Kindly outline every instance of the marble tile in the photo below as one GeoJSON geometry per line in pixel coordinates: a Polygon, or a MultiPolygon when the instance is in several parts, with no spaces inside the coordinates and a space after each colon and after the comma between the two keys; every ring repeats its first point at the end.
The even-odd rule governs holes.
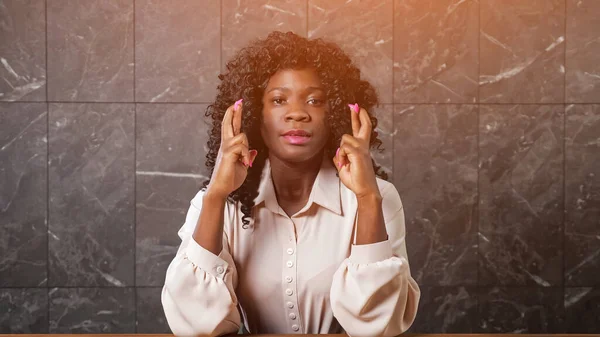
{"type": "Polygon", "coordinates": [[[117,0],[111,1],[91,0],[83,2],[76,0],[47,0],[48,31],[48,101],[76,101],[129,102],[133,101],[133,81],[134,77],[133,50],[133,0],[117,0]]]}
{"type": "Polygon", "coordinates": [[[137,315],[137,320],[136,325],[138,333],[170,334],[171,331],[167,323],[161,301],[161,297],[162,287],[153,287],[149,288],[137,288],[137,301],[136,305],[137,315]]]}
{"type": "Polygon", "coordinates": [[[45,286],[47,278],[47,130],[47,103],[0,103],[0,248],[0,287],[26,287],[45,286]]]}
{"type": "Polygon", "coordinates": [[[421,288],[421,296],[417,316],[415,321],[407,333],[476,333],[478,328],[477,313],[477,289],[470,287],[432,287],[426,286],[421,288]]]}
{"type": "Polygon", "coordinates": [[[0,101],[46,101],[46,41],[45,2],[41,0],[24,0],[20,1],[0,0],[0,52],[0,101]]]}
{"type": "Polygon", "coordinates": [[[49,131],[50,135],[49,154],[49,282],[50,286],[125,286],[133,284],[134,256],[134,140],[133,132],[134,114],[133,104],[97,104],[64,103],[50,105],[49,131]]]}
{"type": "Polygon", "coordinates": [[[375,131],[378,132],[378,137],[382,142],[383,151],[381,152],[375,148],[371,148],[371,154],[377,165],[380,165],[382,170],[388,175],[388,181],[393,182],[393,159],[394,149],[393,145],[394,139],[393,116],[394,110],[393,105],[387,105],[387,104],[375,108],[370,113],[378,119],[378,124],[375,131]]]}
{"type": "Polygon", "coordinates": [[[46,288],[0,288],[0,334],[43,334],[48,332],[48,293],[46,288]]]}
{"type": "Polygon", "coordinates": [[[405,212],[407,233],[407,246],[411,264],[411,272],[420,285],[474,285],[477,281],[477,147],[477,107],[473,105],[395,105],[394,117],[394,183],[402,197],[405,212]]]}
{"type": "Polygon", "coordinates": [[[136,284],[143,286],[159,286],[163,284],[166,270],[175,254],[180,243],[177,232],[184,222],[190,201],[208,176],[207,170],[204,166],[209,127],[204,116],[206,105],[186,104],[138,104],[136,110],[137,163],[136,192],[136,284]]]}
{"type": "Polygon", "coordinates": [[[135,332],[135,290],[131,288],[51,288],[49,292],[49,332],[56,334],[71,333],[69,334],[130,333],[135,332]]]}
{"type": "Polygon", "coordinates": [[[135,7],[136,28],[135,32],[136,44],[135,62],[136,72],[136,102],[211,102],[216,94],[220,62],[220,1],[210,1],[181,0],[175,4],[170,2],[153,0],[136,0],[135,7]]]}
{"type": "Polygon", "coordinates": [[[207,105],[203,104],[137,104],[136,109],[136,166],[138,171],[142,171],[148,174],[174,173],[195,174],[205,177],[208,171],[205,167],[205,156],[208,151],[207,144],[209,137],[209,132],[212,126],[204,115],[207,105]]]}
{"type": "Polygon", "coordinates": [[[393,14],[393,5],[391,0],[344,1],[318,0],[309,0],[308,5],[309,9],[308,16],[308,37],[312,39],[320,37],[338,44],[343,50],[349,54],[361,71],[361,78],[369,81],[378,92],[380,103],[392,103],[392,74],[393,32],[392,28],[393,14]]]}
{"type": "Polygon", "coordinates": [[[480,54],[479,101],[485,103],[559,103],[564,101],[564,88],[565,62],[564,58],[565,42],[565,0],[536,0],[524,1],[480,0],[481,5],[480,16],[480,54]]]}
{"type": "Polygon", "coordinates": [[[456,1],[452,0],[395,0],[394,17],[394,103],[473,103],[477,101],[478,87],[478,50],[479,0],[456,1]]]}
{"type": "Polygon", "coordinates": [[[181,241],[177,233],[183,224],[192,199],[199,190],[204,179],[195,179],[191,177],[151,176],[138,174],[136,181],[136,286],[163,286],[167,268],[176,253],[181,241]]]}
{"type": "Polygon", "coordinates": [[[478,292],[479,303],[478,307],[480,328],[482,333],[527,333],[531,334],[548,333],[564,333],[564,324],[563,289],[555,287],[545,288],[533,287],[487,288],[481,287],[478,292]]]}
{"type": "Polygon", "coordinates": [[[307,27],[306,0],[299,1],[295,0],[270,0],[250,1],[222,0],[222,20],[221,24],[222,52],[222,70],[225,70],[225,63],[232,58],[239,49],[245,47],[251,40],[259,38],[265,38],[271,31],[293,32],[301,36],[306,36],[307,27]]]}
{"type": "Polygon", "coordinates": [[[572,286],[600,286],[600,277],[598,273],[600,269],[600,153],[599,149],[600,141],[600,105],[569,105],[566,109],[566,128],[565,153],[566,157],[565,208],[565,284],[572,286]]]}
{"type": "Polygon", "coordinates": [[[479,190],[480,194],[479,221],[480,285],[551,286],[562,284],[563,179],[563,125],[564,109],[562,105],[480,105],[480,139],[479,190]]]}
{"type": "Polygon", "coordinates": [[[598,333],[598,317],[600,317],[600,288],[596,287],[582,287],[580,288],[565,288],[564,304],[565,308],[565,333],[598,333]]]}
{"type": "Polygon", "coordinates": [[[600,22],[597,15],[600,11],[600,2],[592,0],[566,0],[567,8],[567,18],[566,37],[567,41],[566,56],[566,101],[571,102],[600,103],[600,65],[597,60],[600,53],[600,41],[598,32],[600,31],[600,22]]]}

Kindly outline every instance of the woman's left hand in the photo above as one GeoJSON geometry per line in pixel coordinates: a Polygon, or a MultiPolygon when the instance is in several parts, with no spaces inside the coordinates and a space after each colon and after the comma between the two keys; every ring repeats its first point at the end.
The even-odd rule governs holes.
{"type": "Polygon", "coordinates": [[[353,191],[358,199],[369,196],[380,196],[375,174],[369,149],[372,125],[367,111],[355,104],[349,105],[350,109],[353,136],[345,133],[342,137],[340,147],[333,159],[334,164],[338,170],[340,179],[345,186],[353,191]]]}

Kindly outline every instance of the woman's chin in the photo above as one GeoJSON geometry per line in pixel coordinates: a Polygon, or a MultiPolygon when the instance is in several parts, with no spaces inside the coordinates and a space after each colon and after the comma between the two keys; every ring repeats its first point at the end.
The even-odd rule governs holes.
{"type": "Polygon", "coordinates": [[[301,163],[314,160],[321,160],[321,156],[322,152],[321,150],[316,150],[312,148],[308,147],[286,147],[280,152],[281,156],[279,156],[283,161],[294,163],[301,163]]]}

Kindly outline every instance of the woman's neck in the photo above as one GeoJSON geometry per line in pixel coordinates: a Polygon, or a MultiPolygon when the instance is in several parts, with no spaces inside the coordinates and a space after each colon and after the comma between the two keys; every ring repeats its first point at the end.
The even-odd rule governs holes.
{"type": "Polygon", "coordinates": [[[271,176],[278,200],[281,204],[282,201],[291,202],[306,202],[311,192],[313,184],[317,176],[321,166],[323,153],[319,154],[306,162],[299,162],[292,163],[280,160],[274,156],[269,156],[269,160],[271,167],[271,176]]]}

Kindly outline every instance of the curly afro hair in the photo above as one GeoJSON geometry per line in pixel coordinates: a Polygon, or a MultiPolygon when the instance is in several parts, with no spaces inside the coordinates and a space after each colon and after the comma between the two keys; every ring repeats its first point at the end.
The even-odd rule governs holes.
{"type": "MultiPolygon", "coordinates": [[[[218,75],[221,82],[218,86],[215,101],[207,107],[205,115],[213,120],[207,144],[209,150],[206,156],[206,167],[212,176],[221,140],[221,125],[226,109],[239,99],[243,98],[242,132],[246,133],[250,149],[258,149],[258,154],[254,161],[242,186],[229,195],[228,201],[241,203],[243,227],[247,228],[258,189],[268,152],[260,133],[260,126],[262,122],[263,93],[271,76],[282,69],[314,69],[325,88],[329,110],[329,114],[326,122],[330,130],[330,137],[324,150],[326,156],[333,158],[344,133],[352,134],[351,122],[347,104],[357,103],[368,111],[378,104],[377,93],[370,83],[360,78],[360,71],[352,62],[348,55],[336,44],[319,39],[309,40],[291,32],[272,32],[264,39],[255,40],[241,50],[227,63],[225,73],[218,75]]],[[[370,147],[383,151],[382,144],[375,129],[377,125],[377,119],[371,115],[372,127],[370,142],[370,147]]],[[[376,175],[387,181],[387,174],[372,160],[376,175]]],[[[207,187],[210,179],[203,182],[203,189],[207,187]]]]}

